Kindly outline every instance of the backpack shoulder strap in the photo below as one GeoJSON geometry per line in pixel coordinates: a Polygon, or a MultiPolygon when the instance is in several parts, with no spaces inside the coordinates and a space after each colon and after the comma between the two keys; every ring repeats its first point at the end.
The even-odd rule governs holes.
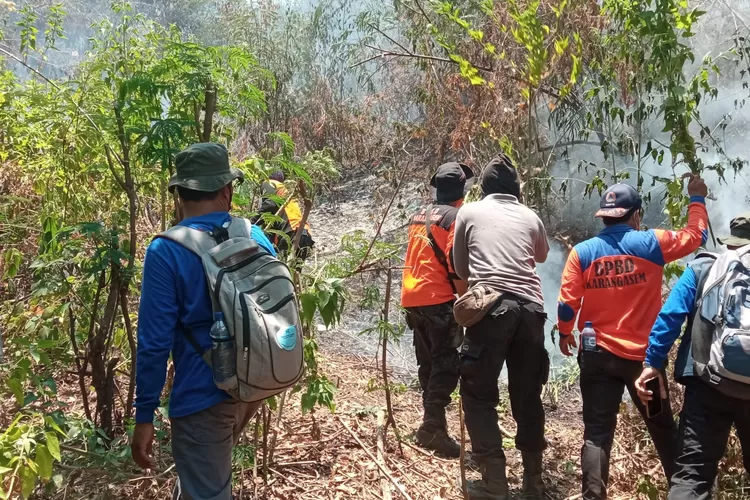
{"type": "Polygon", "coordinates": [[[715,263],[718,256],[716,254],[705,252],[701,252],[696,257],[689,265],[693,270],[697,277],[696,298],[695,302],[699,304],[705,284],[708,279],[711,269],[715,263]]]}
{"type": "Polygon", "coordinates": [[[427,206],[425,217],[425,224],[426,232],[429,244],[435,254],[438,261],[445,269],[447,274],[448,279],[454,293],[458,293],[453,280],[459,278],[453,273],[451,273],[447,260],[447,258],[444,252],[438,244],[432,232],[432,226],[431,217],[433,205],[431,204],[427,206]]]}
{"type": "Polygon", "coordinates": [[[155,238],[162,238],[171,240],[181,245],[199,256],[201,256],[216,245],[216,241],[212,237],[211,233],[184,226],[177,225],[159,234],[155,238]]]}
{"type": "Polygon", "coordinates": [[[252,225],[250,221],[244,218],[238,218],[232,217],[228,226],[229,238],[251,238],[251,229],[252,225]]]}
{"type": "Polygon", "coordinates": [[[192,330],[188,327],[180,322],[178,325],[178,327],[182,332],[186,340],[194,350],[209,367],[213,366],[212,365],[211,354],[211,349],[202,349],[198,343],[192,330]]]}

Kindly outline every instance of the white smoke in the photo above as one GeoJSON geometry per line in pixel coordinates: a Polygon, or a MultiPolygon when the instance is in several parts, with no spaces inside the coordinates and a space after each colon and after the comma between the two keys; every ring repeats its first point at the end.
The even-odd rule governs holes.
{"type": "MultiPolygon", "coordinates": [[[[712,83],[720,90],[716,100],[703,103],[700,108],[703,125],[714,131],[724,150],[724,155],[717,154],[715,148],[708,144],[709,152],[701,155],[705,165],[727,162],[727,158],[738,158],[750,162],[750,93],[744,85],[745,80],[750,82],[750,74],[743,79],[739,69],[731,65],[726,65],[712,83]]],[[[593,215],[598,207],[599,195],[596,191],[589,197],[583,197],[584,186],[598,168],[612,169],[612,159],[605,160],[598,146],[578,145],[569,148],[566,158],[557,160],[552,169],[558,188],[564,179],[568,179],[568,192],[565,200],[557,209],[560,226],[569,228],[571,233],[594,235],[602,225],[593,215]],[[578,170],[581,164],[589,165],[588,172],[578,170]]],[[[705,54],[715,56],[731,47],[733,34],[744,30],[750,37],[750,0],[734,0],[730,2],[716,1],[705,2],[698,6],[709,12],[700,20],[692,43],[698,65],[705,54]]],[[[712,199],[707,200],[708,212],[716,237],[726,235],[732,218],[750,209],[750,164],[736,174],[728,169],[722,181],[716,172],[706,171],[704,175],[712,199]]],[[[546,311],[550,320],[547,329],[549,333],[557,317],[557,300],[562,272],[568,253],[567,246],[551,240],[551,249],[547,262],[538,266],[538,272],[542,280],[546,311]]],[[[661,165],[649,157],[643,160],[644,193],[652,195],[644,221],[648,227],[663,227],[666,222],[663,206],[664,187],[659,183],[651,187],[653,176],[669,177],[673,175],[670,158],[666,154],[661,165]]],[[[627,171],[632,175],[629,183],[635,184],[636,161],[617,155],[613,160],[618,172],[627,171]]],[[[656,139],[666,144],[670,137],[660,131],[663,125],[657,118],[646,133],[649,139],[656,139]]],[[[548,348],[553,354],[553,364],[561,362],[559,350],[547,337],[548,348]]],[[[721,247],[714,247],[710,238],[706,246],[709,251],[722,251],[721,247]]],[[[675,170],[678,175],[688,171],[684,164],[675,170]]],[[[579,241],[568,241],[572,246],[579,241]]]]}

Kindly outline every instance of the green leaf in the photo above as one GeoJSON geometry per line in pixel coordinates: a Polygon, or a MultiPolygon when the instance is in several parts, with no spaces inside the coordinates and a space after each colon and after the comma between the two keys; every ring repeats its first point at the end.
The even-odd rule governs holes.
{"type": "Polygon", "coordinates": [[[46,445],[48,449],[50,454],[55,460],[60,461],[61,459],[60,446],[58,438],[56,434],[52,432],[45,432],[46,441],[46,445]]]}
{"type": "Polygon", "coordinates": [[[30,353],[32,358],[33,358],[36,363],[39,363],[40,359],[40,355],[38,350],[36,346],[31,346],[29,350],[30,353]]]}
{"type": "Polygon", "coordinates": [[[59,340],[47,339],[42,339],[37,341],[37,347],[41,349],[47,349],[55,347],[59,344],[59,340]]]}
{"type": "Polygon", "coordinates": [[[19,406],[23,405],[24,398],[24,394],[21,380],[17,378],[9,378],[6,383],[11,392],[15,395],[16,401],[19,406]]]}
{"type": "Polygon", "coordinates": [[[21,481],[21,494],[24,499],[29,497],[33,491],[36,485],[37,475],[32,469],[30,465],[34,463],[29,460],[26,465],[22,467],[20,471],[21,481]]]}
{"type": "Polygon", "coordinates": [[[302,318],[305,323],[310,324],[312,323],[317,307],[317,295],[310,293],[304,293],[300,295],[300,302],[302,306],[302,318]]]}
{"type": "Polygon", "coordinates": [[[325,308],[331,298],[331,294],[330,291],[326,290],[321,290],[318,294],[318,302],[319,306],[321,309],[325,308]]]}
{"type": "Polygon", "coordinates": [[[52,478],[53,463],[53,459],[46,445],[38,445],[36,449],[36,454],[35,458],[38,468],[38,474],[42,481],[48,481],[52,478]]]}

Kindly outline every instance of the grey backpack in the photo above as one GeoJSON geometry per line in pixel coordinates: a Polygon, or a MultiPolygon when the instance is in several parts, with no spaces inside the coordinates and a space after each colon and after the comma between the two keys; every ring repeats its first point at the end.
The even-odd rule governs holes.
{"type": "Polygon", "coordinates": [[[721,254],[712,265],[699,290],[700,298],[697,304],[696,322],[699,329],[694,325],[692,347],[695,371],[698,376],[724,394],[743,399],[750,399],[750,245],[739,249],[721,254]]]}
{"type": "MultiPolygon", "coordinates": [[[[245,402],[259,401],[280,393],[296,383],[303,376],[303,341],[298,302],[290,272],[287,266],[264,250],[250,237],[251,223],[245,219],[233,218],[222,227],[206,232],[183,226],[175,226],[158,236],[178,243],[201,257],[212,302],[213,311],[223,313],[228,331],[233,338],[236,355],[236,377],[217,385],[236,399],[245,402]]],[[[184,328],[187,339],[207,363],[211,366],[211,349],[203,353],[190,331],[184,328]]],[[[215,380],[219,367],[212,366],[215,380]]]]}

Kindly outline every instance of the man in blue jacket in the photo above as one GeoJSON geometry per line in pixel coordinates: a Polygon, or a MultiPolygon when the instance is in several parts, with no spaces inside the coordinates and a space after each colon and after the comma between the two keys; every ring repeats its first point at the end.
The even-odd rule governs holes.
{"type": "MultiPolygon", "coordinates": [[[[731,428],[734,423],[744,452],[745,469],[750,473],[750,386],[745,385],[744,397],[731,397],[698,377],[694,367],[693,339],[694,335],[703,335],[704,328],[694,329],[695,321],[702,321],[697,304],[707,277],[715,261],[714,256],[703,254],[690,263],[672,290],[651,331],[643,371],[635,384],[641,399],[646,403],[656,396],[646,388],[646,383],[655,378],[659,379],[661,396],[666,396],[666,383],[660,370],[665,366],[669,352],[679,336],[686,319],[687,326],[680,342],[674,371],[676,381],[686,386],[680,423],[677,455],[668,500],[709,500],[719,463],[725,451],[731,428]]],[[[731,235],[719,240],[730,250],[737,250],[750,244],[750,212],[734,219],[730,224],[731,235]]],[[[744,392],[739,384],[732,388],[738,395],[744,392]]]]}
{"type": "MultiPolygon", "coordinates": [[[[247,423],[257,410],[259,403],[240,403],[214,385],[211,369],[186,339],[185,332],[190,329],[195,340],[203,350],[211,347],[209,332],[212,325],[212,307],[202,263],[198,256],[174,241],[157,237],[150,245],[145,257],[139,314],[136,383],[136,425],[131,446],[134,461],[144,469],[153,468],[154,412],[159,406],[166,375],[167,363],[171,353],[175,368],[174,383],[168,400],[172,435],[172,451],[179,479],[174,498],[186,500],[231,500],[232,450],[247,423]]],[[[179,224],[207,232],[229,221],[234,180],[243,181],[243,172],[230,167],[226,147],[213,143],[201,143],[189,147],[176,156],[176,172],[169,184],[170,191],[177,190],[182,206],[183,219],[179,224]]],[[[251,226],[251,237],[271,255],[276,255],[273,247],[259,227],[251,226]]]]}

